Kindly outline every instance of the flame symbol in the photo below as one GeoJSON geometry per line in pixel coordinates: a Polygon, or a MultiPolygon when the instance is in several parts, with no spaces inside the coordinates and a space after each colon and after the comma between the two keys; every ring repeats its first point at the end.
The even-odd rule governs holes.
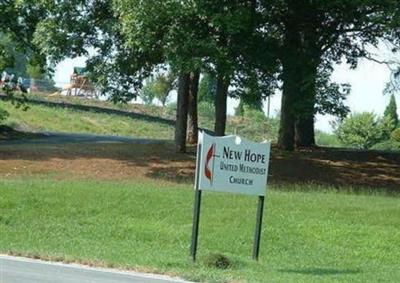
{"type": "Polygon", "coordinates": [[[210,161],[214,156],[215,150],[215,144],[212,144],[212,145],[208,151],[207,153],[205,167],[205,176],[212,182],[213,175],[211,171],[208,166],[210,161]]]}

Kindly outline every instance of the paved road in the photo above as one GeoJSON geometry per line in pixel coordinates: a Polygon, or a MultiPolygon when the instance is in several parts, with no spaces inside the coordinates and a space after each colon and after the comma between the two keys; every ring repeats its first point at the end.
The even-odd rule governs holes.
{"type": "Polygon", "coordinates": [[[0,283],[77,283],[129,283],[176,283],[185,281],[178,279],[170,278],[166,276],[144,274],[131,272],[120,272],[107,269],[100,269],[83,267],[78,265],[70,265],[58,263],[52,263],[36,260],[6,256],[0,256],[0,283]]]}
{"type": "Polygon", "coordinates": [[[145,139],[130,137],[119,136],[105,135],[85,134],[75,133],[63,133],[47,132],[43,132],[34,137],[21,139],[9,140],[0,141],[0,145],[27,144],[56,144],[79,143],[121,143],[144,144],[160,144],[165,143],[171,141],[165,140],[149,139],[145,139]]]}

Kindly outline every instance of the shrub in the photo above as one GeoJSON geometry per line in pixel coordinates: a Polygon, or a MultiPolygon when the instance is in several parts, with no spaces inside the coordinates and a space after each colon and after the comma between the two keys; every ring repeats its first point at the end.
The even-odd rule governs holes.
{"type": "Polygon", "coordinates": [[[222,269],[226,269],[230,267],[232,264],[230,259],[226,256],[222,254],[216,253],[215,254],[211,254],[207,256],[206,255],[205,262],[206,266],[214,268],[222,269]]]}
{"type": "Polygon", "coordinates": [[[391,139],[397,142],[400,142],[400,128],[398,128],[394,130],[391,134],[391,139]]]}
{"type": "Polygon", "coordinates": [[[0,108],[0,124],[5,120],[8,118],[9,114],[8,112],[0,108]]]}
{"type": "Polygon", "coordinates": [[[392,140],[388,140],[377,144],[372,147],[372,149],[377,150],[381,150],[396,151],[400,151],[400,142],[399,142],[392,140]]]}
{"type": "Polygon", "coordinates": [[[340,123],[335,127],[335,132],[339,139],[344,145],[357,148],[363,149],[367,149],[380,142],[389,139],[392,126],[392,122],[386,118],[380,119],[373,113],[367,112],[357,113],[351,115],[340,123]]]}

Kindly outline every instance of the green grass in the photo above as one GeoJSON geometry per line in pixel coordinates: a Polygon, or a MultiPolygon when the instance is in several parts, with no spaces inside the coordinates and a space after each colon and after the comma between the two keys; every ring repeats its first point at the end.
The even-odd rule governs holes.
{"type": "Polygon", "coordinates": [[[238,280],[248,282],[400,282],[399,260],[400,256],[400,202],[398,198],[375,195],[357,195],[334,193],[269,190],[267,197],[260,258],[258,263],[251,260],[252,243],[255,220],[256,198],[229,194],[205,193],[203,199],[199,245],[199,261],[194,265],[188,257],[192,219],[193,194],[192,185],[179,185],[149,181],[144,183],[80,181],[57,181],[50,179],[17,179],[0,181],[0,252],[63,259],[67,261],[92,262],[105,265],[161,272],[172,272],[193,280],[221,281],[238,280]],[[233,261],[233,266],[225,271],[205,266],[204,260],[210,253],[222,253],[233,261]]]}
{"type": "Polygon", "coordinates": [[[316,144],[320,146],[331,147],[341,147],[343,146],[338,138],[335,134],[332,134],[317,130],[315,135],[316,143],[316,144]]]}
{"type": "Polygon", "coordinates": [[[10,115],[5,124],[18,129],[22,129],[26,131],[44,131],[65,132],[88,133],[112,135],[131,136],[142,138],[155,138],[172,139],[174,130],[172,126],[168,126],[157,122],[151,122],[135,119],[128,117],[103,113],[99,113],[87,111],[83,111],[61,108],[57,108],[38,105],[28,104],[29,108],[26,112],[19,109],[17,109],[9,102],[0,101],[0,109],[6,110],[10,115]]]}
{"type": "MultiPolygon", "coordinates": [[[[47,131],[101,134],[131,136],[143,138],[155,138],[172,139],[174,134],[174,130],[173,126],[130,118],[125,116],[76,110],[70,108],[66,109],[61,107],[51,107],[28,103],[29,108],[26,112],[16,108],[9,102],[0,101],[0,109],[4,109],[10,114],[5,124],[14,128],[21,129],[25,131],[47,131]]],[[[176,116],[176,104],[171,104],[164,108],[153,105],[123,104],[115,104],[109,102],[70,96],[47,96],[43,94],[29,94],[27,99],[30,99],[77,105],[92,106],[107,109],[113,109],[134,112],[173,120],[176,116]]],[[[238,117],[228,116],[226,134],[237,134],[255,141],[259,141],[270,140],[274,142],[277,140],[278,126],[278,119],[267,119],[264,114],[251,111],[244,116],[238,117]]],[[[213,106],[206,103],[200,103],[199,108],[199,126],[203,128],[210,129],[214,129],[214,121],[215,111],[213,106]]]]}

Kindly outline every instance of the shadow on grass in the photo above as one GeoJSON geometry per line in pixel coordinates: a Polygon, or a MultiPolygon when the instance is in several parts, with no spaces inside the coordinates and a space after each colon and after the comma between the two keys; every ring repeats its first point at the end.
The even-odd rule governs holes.
{"type": "Polygon", "coordinates": [[[283,273],[292,273],[306,275],[320,276],[339,275],[346,275],[357,274],[361,273],[361,271],[357,269],[344,269],[324,268],[306,268],[304,269],[280,269],[279,271],[283,273]]]}

